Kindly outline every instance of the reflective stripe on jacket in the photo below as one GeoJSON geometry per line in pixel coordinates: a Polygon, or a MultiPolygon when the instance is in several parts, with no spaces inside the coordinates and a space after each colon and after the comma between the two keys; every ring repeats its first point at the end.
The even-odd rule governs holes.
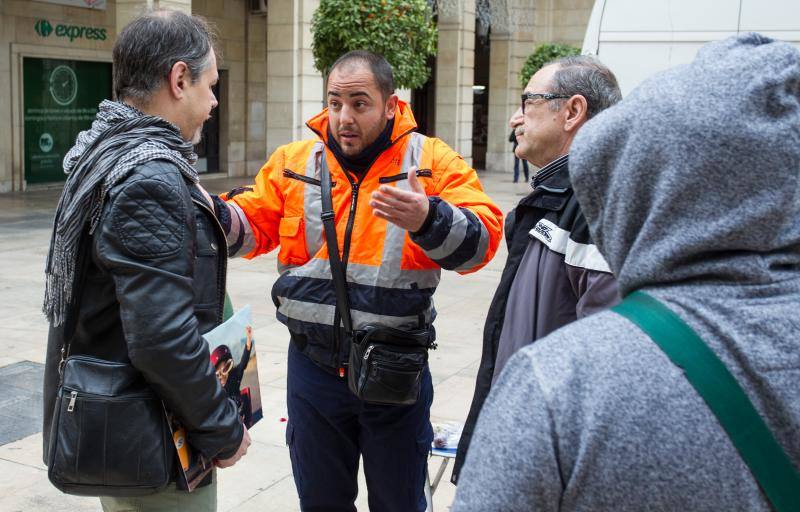
{"type": "Polygon", "coordinates": [[[352,215],[352,235],[346,256],[348,289],[354,329],[375,322],[399,328],[412,328],[431,323],[435,317],[432,296],[439,282],[441,268],[464,273],[474,272],[490,261],[498,246],[502,231],[502,213],[484,193],[475,171],[455,152],[442,141],[413,132],[416,127],[413,115],[405,103],[399,101],[391,139],[393,144],[381,154],[359,182],[352,174],[353,185],[326,144],[328,116],[325,110],[310,120],[307,125],[321,138],[291,143],[276,150],[256,177],[252,190],[235,196],[229,203],[232,216],[228,240],[231,255],[251,258],[279,247],[278,264],[280,275],[272,290],[278,319],[287,325],[299,347],[319,363],[332,367],[341,366],[349,347],[333,347],[335,299],[321,217],[320,161],[326,157],[333,184],[332,190],[339,251],[344,254],[347,225],[352,215]],[[435,210],[428,228],[416,236],[373,215],[369,202],[372,192],[384,184],[408,190],[407,172],[412,166],[418,168],[418,176],[435,210]]]}

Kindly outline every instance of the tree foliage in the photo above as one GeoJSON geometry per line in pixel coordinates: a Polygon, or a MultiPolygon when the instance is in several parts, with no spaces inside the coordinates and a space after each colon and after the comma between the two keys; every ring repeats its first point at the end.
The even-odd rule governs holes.
{"type": "Polygon", "coordinates": [[[326,76],[336,59],[348,51],[361,49],[375,52],[384,56],[392,66],[396,85],[400,88],[416,89],[426,82],[430,71],[427,66],[427,58],[436,53],[436,40],[437,32],[427,0],[322,0],[312,19],[313,51],[316,68],[326,76]]]}
{"type": "Polygon", "coordinates": [[[532,54],[526,60],[520,73],[520,81],[523,88],[525,87],[532,76],[547,63],[562,57],[571,56],[580,54],[580,49],[571,45],[555,43],[543,43],[535,48],[532,54]]]}

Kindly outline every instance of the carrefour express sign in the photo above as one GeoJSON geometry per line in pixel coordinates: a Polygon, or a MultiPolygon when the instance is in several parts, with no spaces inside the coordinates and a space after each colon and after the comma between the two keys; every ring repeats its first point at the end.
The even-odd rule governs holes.
{"type": "Polygon", "coordinates": [[[39,0],[40,2],[44,2],[71,6],[78,7],[100,10],[105,10],[107,2],[106,0],[39,0]]]}
{"type": "Polygon", "coordinates": [[[71,42],[77,39],[81,39],[103,41],[107,40],[107,29],[94,27],[76,25],[58,24],[54,26],[46,19],[41,19],[36,22],[34,27],[36,32],[40,37],[47,38],[53,35],[60,38],[68,38],[71,42]]]}

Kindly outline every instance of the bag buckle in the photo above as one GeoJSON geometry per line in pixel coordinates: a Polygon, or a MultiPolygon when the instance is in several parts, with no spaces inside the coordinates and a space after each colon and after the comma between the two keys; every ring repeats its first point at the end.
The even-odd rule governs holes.
{"type": "Polygon", "coordinates": [[[363,356],[363,360],[366,361],[367,361],[372,350],[374,349],[375,345],[370,345],[365,352],[363,356]]]}

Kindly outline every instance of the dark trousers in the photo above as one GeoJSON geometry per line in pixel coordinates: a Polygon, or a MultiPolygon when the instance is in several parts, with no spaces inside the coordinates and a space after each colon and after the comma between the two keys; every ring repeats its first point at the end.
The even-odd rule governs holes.
{"type": "Polygon", "coordinates": [[[347,380],[325,371],[300,352],[290,343],[288,358],[287,399],[289,416],[285,438],[289,447],[294,478],[303,511],[351,512],[356,510],[354,503],[358,492],[357,483],[359,455],[363,456],[370,511],[383,512],[425,511],[426,507],[424,492],[427,458],[433,435],[430,418],[433,390],[429,368],[424,370],[419,400],[412,406],[391,406],[364,404],[348,390],[347,380]]]}
{"type": "Polygon", "coordinates": [[[514,175],[513,180],[515,183],[518,182],[519,177],[519,173],[520,161],[522,164],[525,181],[529,181],[529,169],[527,160],[518,158],[515,154],[514,161],[514,175]]]}

